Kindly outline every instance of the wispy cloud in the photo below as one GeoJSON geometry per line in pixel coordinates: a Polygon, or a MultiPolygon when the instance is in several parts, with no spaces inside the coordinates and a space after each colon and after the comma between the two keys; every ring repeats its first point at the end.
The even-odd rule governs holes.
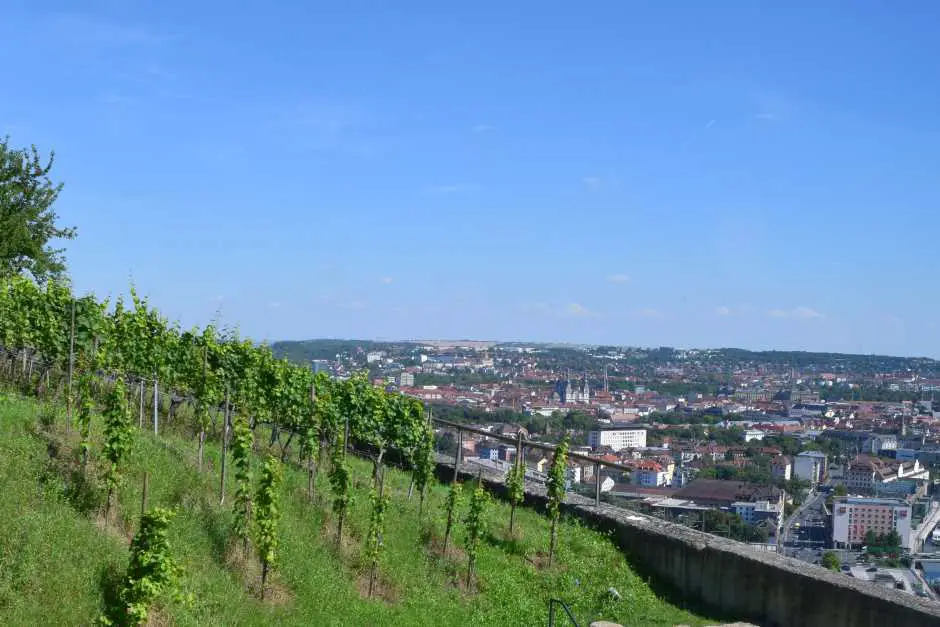
{"type": "Polygon", "coordinates": [[[277,301],[275,301],[268,304],[268,308],[271,309],[278,309],[282,306],[281,302],[277,301]]]}
{"type": "Polygon", "coordinates": [[[715,313],[720,316],[732,316],[733,312],[732,308],[727,306],[719,306],[715,308],[715,313]]]}
{"type": "Polygon", "coordinates": [[[631,276],[627,274],[612,274],[607,277],[607,281],[613,283],[627,283],[631,281],[631,276]]]}
{"type": "Polygon", "coordinates": [[[489,132],[496,129],[491,125],[483,123],[474,125],[471,129],[471,132],[475,134],[480,134],[489,132]]]}
{"type": "Polygon", "coordinates": [[[767,112],[762,112],[755,115],[756,119],[764,121],[772,121],[776,119],[775,113],[767,112]]]}
{"type": "Polygon", "coordinates": [[[470,192],[478,189],[478,186],[473,184],[445,184],[443,185],[429,186],[422,191],[427,194],[453,194],[470,192]]]}
{"type": "Polygon", "coordinates": [[[717,120],[716,119],[712,119],[708,121],[704,127],[704,130],[708,130],[714,126],[716,124],[717,120]]]}
{"type": "Polygon", "coordinates": [[[575,317],[586,317],[592,315],[589,309],[578,303],[571,303],[565,306],[564,311],[565,315],[575,317]]]}
{"type": "Polygon", "coordinates": [[[595,176],[587,176],[583,177],[582,181],[589,191],[596,191],[600,189],[602,184],[602,178],[595,176]]]}
{"type": "Polygon", "coordinates": [[[657,319],[663,318],[664,316],[663,312],[654,308],[648,307],[646,308],[642,308],[635,310],[634,314],[637,316],[642,318],[657,319]]]}
{"type": "Polygon", "coordinates": [[[768,316],[776,318],[802,319],[806,320],[813,319],[823,319],[825,315],[809,307],[800,306],[790,309],[772,309],[767,312],[768,316]]]}
{"type": "Polygon", "coordinates": [[[381,278],[381,282],[386,285],[392,284],[394,280],[393,277],[390,277],[386,276],[388,277],[383,277],[381,278]]]}

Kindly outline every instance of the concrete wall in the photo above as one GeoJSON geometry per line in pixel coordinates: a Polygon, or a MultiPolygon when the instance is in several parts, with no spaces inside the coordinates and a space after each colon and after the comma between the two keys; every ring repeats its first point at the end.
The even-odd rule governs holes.
{"type": "MultiPolygon", "coordinates": [[[[884,588],[790,558],[764,551],[757,551],[744,544],[713,536],[678,525],[605,504],[595,507],[593,501],[576,495],[569,495],[566,511],[603,531],[610,531],[614,540],[628,556],[632,565],[643,574],[652,578],[654,587],[667,592],[671,601],[719,618],[748,621],[767,627],[929,627],[940,627],[940,605],[897,591],[884,588]]],[[[526,505],[545,507],[544,488],[528,486],[526,505]]],[[[484,474],[483,478],[489,489],[499,495],[503,494],[502,478],[484,474]]],[[[453,466],[442,463],[438,467],[438,475],[445,480],[453,478],[453,466]]],[[[477,467],[468,464],[463,480],[477,476],[477,467]]]]}

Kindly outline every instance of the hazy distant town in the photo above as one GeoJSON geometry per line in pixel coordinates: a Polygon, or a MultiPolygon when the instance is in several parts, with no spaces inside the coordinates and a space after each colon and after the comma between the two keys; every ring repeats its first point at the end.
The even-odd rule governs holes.
{"type": "MultiPolygon", "coordinates": [[[[498,469],[510,466],[517,449],[499,437],[521,433],[530,441],[554,443],[567,435],[575,452],[630,469],[613,473],[587,461],[572,461],[569,470],[570,489],[587,494],[602,493],[604,500],[751,544],[758,550],[776,551],[853,576],[935,600],[940,587],[940,533],[933,533],[940,516],[935,494],[940,460],[940,362],[931,359],[821,353],[717,349],[705,350],[452,341],[380,342],[345,340],[314,340],[273,344],[275,353],[340,378],[366,368],[374,383],[422,399],[438,419],[471,426],[492,434],[457,437],[447,428],[438,428],[438,452],[451,455],[459,447],[465,460],[498,469]]],[[[525,460],[535,479],[548,460],[534,449],[525,460]]]]}

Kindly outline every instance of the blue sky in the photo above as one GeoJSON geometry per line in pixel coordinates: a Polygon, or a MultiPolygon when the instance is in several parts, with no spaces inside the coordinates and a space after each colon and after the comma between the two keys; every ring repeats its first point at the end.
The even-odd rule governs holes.
{"type": "Polygon", "coordinates": [[[118,293],[133,280],[165,313],[187,325],[209,321],[215,312],[253,338],[466,338],[881,352],[940,357],[935,243],[940,223],[940,81],[938,76],[940,4],[879,2],[684,2],[366,2],[50,2],[6,0],[0,25],[0,131],[15,143],[57,150],[57,177],[67,183],[57,208],[64,222],[80,227],[67,252],[75,285],[102,295],[118,293]]]}

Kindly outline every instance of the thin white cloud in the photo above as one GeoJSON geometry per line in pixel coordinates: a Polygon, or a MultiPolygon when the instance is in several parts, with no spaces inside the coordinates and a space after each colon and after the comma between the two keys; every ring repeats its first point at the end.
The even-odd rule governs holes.
{"type": "Polygon", "coordinates": [[[281,307],[281,303],[279,301],[275,301],[268,304],[268,308],[271,309],[277,309],[281,307]]]}
{"type": "Polygon", "coordinates": [[[595,191],[599,190],[602,184],[601,178],[596,176],[585,176],[582,180],[585,186],[591,191],[595,191]]]}
{"type": "Polygon", "coordinates": [[[631,276],[627,274],[618,273],[620,274],[612,274],[607,277],[608,282],[615,283],[627,283],[631,281],[631,276]]]}
{"type": "Polygon", "coordinates": [[[718,120],[714,119],[710,119],[706,124],[704,128],[704,130],[708,130],[714,126],[718,120]]]}
{"type": "Polygon", "coordinates": [[[639,309],[635,312],[637,316],[644,318],[658,319],[663,317],[663,313],[657,309],[648,307],[639,309]]]}
{"type": "Polygon", "coordinates": [[[392,284],[394,280],[393,277],[390,277],[386,276],[388,277],[383,277],[381,278],[381,282],[386,285],[392,284]]]}
{"type": "Polygon", "coordinates": [[[471,132],[475,134],[480,134],[489,132],[496,129],[494,126],[487,124],[481,123],[471,127],[471,132]]]}
{"type": "Polygon", "coordinates": [[[733,310],[727,306],[720,306],[715,308],[715,313],[720,316],[729,316],[733,314],[733,310]]]}
{"type": "Polygon", "coordinates": [[[791,309],[772,309],[767,312],[768,316],[776,318],[802,319],[806,320],[811,319],[823,319],[825,315],[811,308],[803,306],[799,306],[791,309]]]}
{"type": "Polygon", "coordinates": [[[580,317],[586,317],[591,315],[591,313],[587,308],[580,304],[576,303],[571,303],[565,306],[565,314],[569,316],[580,317]]]}
{"type": "Polygon", "coordinates": [[[772,121],[776,119],[775,113],[767,112],[762,112],[755,115],[756,119],[764,121],[772,121]]]}

